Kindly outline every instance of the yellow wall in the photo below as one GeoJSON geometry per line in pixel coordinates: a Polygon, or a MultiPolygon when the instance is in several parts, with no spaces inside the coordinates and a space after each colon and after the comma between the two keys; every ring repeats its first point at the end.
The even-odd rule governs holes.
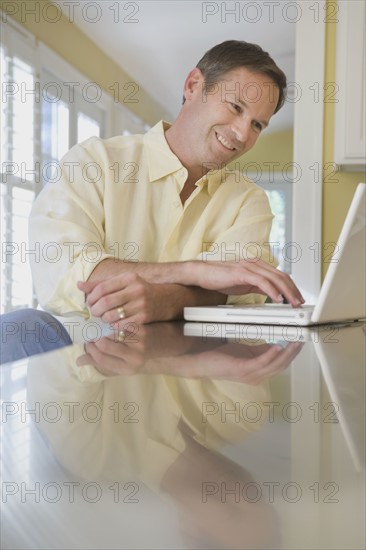
{"type": "Polygon", "coordinates": [[[241,166],[249,165],[250,163],[254,163],[258,164],[263,172],[267,172],[271,169],[266,163],[273,163],[273,170],[276,172],[281,172],[287,164],[293,162],[293,129],[290,128],[282,131],[272,133],[267,135],[263,134],[259,139],[254,148],[239,159],[241,166]]]}
{"type": "MultiPolygon", "coordinates": [[[[337,241],[343,223],[357,185],[361,181],[366,182],[366,172],[344,172],[340,171],[330,175],[329,170],[324,170],[323,187],[323,224],[322,228],[323,234],[323,246],[328,243],[337,241]]],[[[323,162],[325,167],[327,163],[334,162],[334,149],[333,145],[334,135],[334,122],[335,116],[334,103],[324,103],[324,110],[323,162]]],[[[336,23],[328,23],[326,25],[325,77],[325,82],[336,82],[336,77],[335,71],[336,67],[336,23]]],[[[329,263],[323,263],[322,275],[325,275],[329,263]]],[[[329,4],[335,2],[327,0],[329,4]]]]}
{"type": "MultiPolygon", "coordinates": [[[[7,14],[13,13],[12,17],[29,31],[34,34],[36,38],[53,50],[92,81],[98,83],[109,95],[114,92],[108,89],[116,82],[120,82],[120,87],[134,80],[113,61],[94,43],[63,15],[59,21],[52,21],[60,11],[59,7],[48,8],[48,13],[46,6],[53,3],[45,0],[15,0],[11,2],[4,2],[1,6],[7,14]]],[[[162,119],[168,120],[170,115],[144,90],[140,87],[136,96],[138,103],[125,103],[126,107],[151,125],[162,119]]],[[[126,98],[126,93],[133,92],[131,87],[126,92],[122,91],[121,104],[126,98]]]]}

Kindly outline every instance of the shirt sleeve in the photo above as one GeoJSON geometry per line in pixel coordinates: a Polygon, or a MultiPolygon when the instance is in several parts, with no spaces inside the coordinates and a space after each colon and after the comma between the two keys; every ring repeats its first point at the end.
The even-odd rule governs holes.
{"type": "MultiPolygon", "coordinates": [[[[246,189],[241,198],[241,204],[238,210],[237,215],[231,226],[223,230],[217,235],[212,243],[205,243],[202,254],[198,257],[204,261],[237,261],[249,259],[260,259],[276,267],[278,263],[270,248],[270,235],[273,216],[265,190],[246,180],[246,189]]],[[[251,293],[244,295],[230,295],[227,300],[227,304],[249,304],[262,303],[267,299],[265,295],[251,293]]],[[[231,202],[231,208],[235,207],[231,202]]]]}
{"type": "Polygon", "coordinates": [[[31,248],[36,252],[31,255],[31,267],[34,284],[38,300],[41,306],[57,315],[70,315],[79,314],[88,319],[89,313],[85,305],[84,294],[77,287],[77,280],[86,281],[97,265],[104,259],[114,257],[104,250],[105,233],[105,214],[103,201],[104,195],[106,157],[101,141],[93,137],[82,145],[75,146],[62,158],[60,165],[60,176],[57,181],[47,183],[36,199],[31,212],[29,224],[29,236],[31,248]],[[87,152],[87,143],[93,150],[93,155],[87,152]]]}

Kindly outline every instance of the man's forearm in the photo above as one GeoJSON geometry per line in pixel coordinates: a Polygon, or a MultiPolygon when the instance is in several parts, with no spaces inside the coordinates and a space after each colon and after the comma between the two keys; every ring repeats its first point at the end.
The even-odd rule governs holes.
{"type": "Polygon", "coordinates": [[[196,285],[171,282],[176,280],[183,281],[195,280],[187,268],[191,265],[198,264],[202,262],[181,262],[165,264],[143,263],[132,263],[110,260],[105,260],[99,264],[87,281],[78,283],[79,288],[85,293],[88,306],[92,314],[98,317],[102,317],[105,322],[112,323],[118,320],[115,316],[115,309],[122,306],[128,319],[141,323],[148,323],[154,321],[165,321],[182,318],[184,306],[197,306],[226,304],[227,294],[214,289],[206,289],[196,285]]]}
{"type": "Polygon", "coordinates": [[[160,263],[138,262],[127,262],[120,260],[111,259],[104,260],[98,264],[91,274],[88,280],[93,282],[98,281],[127,272],[134,272],[150,283],[155,284],[159,284],[163,283],[168,284],[189,284],[188,277],[189,264],[193,264],[193,262],[166,262],[160,263]]]}
{"type": "Polygon", "coordinates": [[[216,305],[225,304],[227,299],[226,295],[219,292],[204,289],[197,287],[186,286],[175,284],[156,284],[154,287],[157,295],[158,309],[154,320],[165,321],[175,319],[181,319],[183,316],[183,310],[185,306],[193,306],[216,305]]]}
{"type": "MultiPolygon", "coordinates": [[[[285,299],[295,307],[301,306],[304,300],[298,288],[287,274],[278,270],[260,259],[256,260],[226,261],[203,261],[193,260],[178,262],[156,263],[114,261],[114,259],[107,259],[98,264],[85,284],[78,287],[88,294],[101,283],[103,287],[92,297],[95,298],[115,292],[126,285],[126,277],[132,276],[139,277],[151,285],[168,284],[182,285],[186,287],[198,287],[207,291],[227,295],[239,295],[257,293],[270,296],[274,302],[281,302],[285,299]]],[[[191,305],[188,301],[185,305],[191,305]]],[[[218,296],[214,295],[216,300],[218,296]]]]}

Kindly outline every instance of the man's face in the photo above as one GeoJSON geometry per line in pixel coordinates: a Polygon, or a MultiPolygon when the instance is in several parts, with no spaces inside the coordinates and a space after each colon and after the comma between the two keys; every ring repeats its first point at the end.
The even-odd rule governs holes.
{"type": "Polygon", "coordinates": [[[207,166],[211,163],[218,165],[225,165],[239,157],[251,149],[255,144],[259,136],[268,124],[276,108],[279,96],[279,89],[268,76],[253,72],[245,68],[239,68],[224,74],[220,81],[205,91],[203,85],[204,81],[200,69],[194,69],[187,78],[184,92],[186,100],[184,106],[186,117],[186,133],[189,137],[189,143],[190,155],[194,164],[207,166]]]}

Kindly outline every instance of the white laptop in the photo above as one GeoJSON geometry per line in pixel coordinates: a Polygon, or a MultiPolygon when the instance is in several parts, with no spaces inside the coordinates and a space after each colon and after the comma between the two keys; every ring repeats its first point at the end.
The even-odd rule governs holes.
{"type": "Polygon", "coordinates": [[[233,305],[189,307],[184,307],[184,318],[189,321],[228,323],[299,325],[304,326],[353,321],[366,318],[366,183],[360,183],[357,188],[347,215],[335,249],[334,261],[330,262],[316,305],[303,305],[297,309],[287,304],[233,305]]]}

